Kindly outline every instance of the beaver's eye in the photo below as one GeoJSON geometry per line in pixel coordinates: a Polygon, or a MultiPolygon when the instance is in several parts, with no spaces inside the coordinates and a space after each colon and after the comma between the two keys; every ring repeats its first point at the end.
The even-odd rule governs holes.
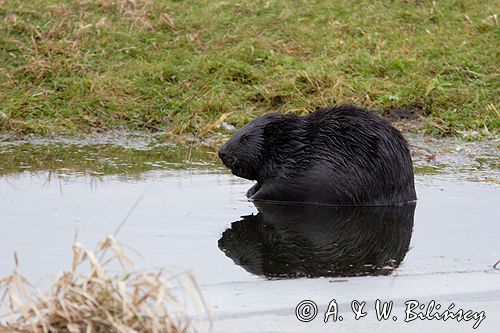
{"type": "Polygon", "coordinates": [[[247,137],[243,137],[240,139],[240,142],[241,144],[245,144],[248,140],[248,138],[247,137]]]}

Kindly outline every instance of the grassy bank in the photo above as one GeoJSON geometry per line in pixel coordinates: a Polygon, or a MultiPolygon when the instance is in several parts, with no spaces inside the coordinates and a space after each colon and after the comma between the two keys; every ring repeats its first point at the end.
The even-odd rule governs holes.
{"type": "Polygon", "coordinates": [[[498,23],[499,3],[493,0],[476,1],[263,1],[42,0],[36,1],[0,0],[0,130],[46,135],[82,133],[124,126],[130,129],[149,130],[167,129],[177,134],[190,133],[204,135],[208,126],[229,112],[225,121],[239,126],[259,114],[280,110],[302,114],[322,105],[351,102],[385,111],[390,114],[424,118],[422,131],[439,135],[460,134],[464,131],[496,132],[500,129],[498,23]]]}

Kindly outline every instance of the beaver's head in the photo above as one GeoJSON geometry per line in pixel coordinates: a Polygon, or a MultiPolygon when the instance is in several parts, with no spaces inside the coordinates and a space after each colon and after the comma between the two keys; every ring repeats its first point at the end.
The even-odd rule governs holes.
{"type": "Polygon", "coordinates": [[[240,129],[219,149],[219,156],[222,161],[232,172],[236,176],[251,180],[258,180],[262,172],[269,154],[270,137],[273,136],[279,123],[283,120],[284,116],[279,114],[268,114],[257,118],[240,129]]]}

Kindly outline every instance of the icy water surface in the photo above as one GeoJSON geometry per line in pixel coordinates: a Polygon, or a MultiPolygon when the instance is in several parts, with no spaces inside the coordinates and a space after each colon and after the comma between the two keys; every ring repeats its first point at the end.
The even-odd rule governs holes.
{"type": "Polygon", "coordinates": [[[426,321],[382,323],[369,314],[365,321],[346,320],[342,323],[324,324],[320,315],[313,323],[301,323],[294,317],[295,306],[303,299],[313,299],[323,310],[334,297],[344,312],[350,311],[351,301],[355,299],[371,304],[377,299],[393,300],[398,311],[404,313],[403,302],[409,299],[435,300],[491,314],[482,324],[479,331],[492,332],[499,324],[500,302],[500,272],[492,267],[500,258],[500,190],[498,184],[498,154],[496,142],[489,146],[451,142],[439,147],[421,138],[415,138],[413,148],[416,167],[417,204],[390,208],[322,208],[255,205],[243,197],[252,183],[231,175],[218,164],[213,149],[176,148],[166,145],[81,144],[73,142],[4,144],[0,149],[0,275],[8,274],[14,267],[12,252],[16,251],[20,262],[19,271],[34,281],[48,279],[71,264],[71,243],[76,232],[83,243],[92,246],[116,229],[134,203],[142,196],[139,204],[118,234],[119,241],[142,254],[142,267],[165,267],[174,272],[193,271],[215,316],[215,332],[321,332],[336,329],[362,331],[368,327],[382,331],[392,330],[471,331],[472,323],[426,321]]]}

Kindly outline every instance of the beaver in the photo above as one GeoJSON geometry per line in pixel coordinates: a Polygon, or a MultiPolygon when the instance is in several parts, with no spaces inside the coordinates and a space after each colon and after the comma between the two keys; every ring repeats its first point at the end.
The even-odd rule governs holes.
{"type": "Polygon", "coordinates": [[[247,195],[250,200],[304,203],[323,205],[356,206],[377,206],[396,205],[416,200],[412,162],[407,141],[399,131],[375,112],[352,105],[338,105],[340,106],[320,108],[306,116],[287,115],[275,113],[268,114],[258,117],[238,130],[220,149],[218,154],[224,165],[228,167],[235,176],[256,181],[255,185],[248,190],[247,195]]]}

